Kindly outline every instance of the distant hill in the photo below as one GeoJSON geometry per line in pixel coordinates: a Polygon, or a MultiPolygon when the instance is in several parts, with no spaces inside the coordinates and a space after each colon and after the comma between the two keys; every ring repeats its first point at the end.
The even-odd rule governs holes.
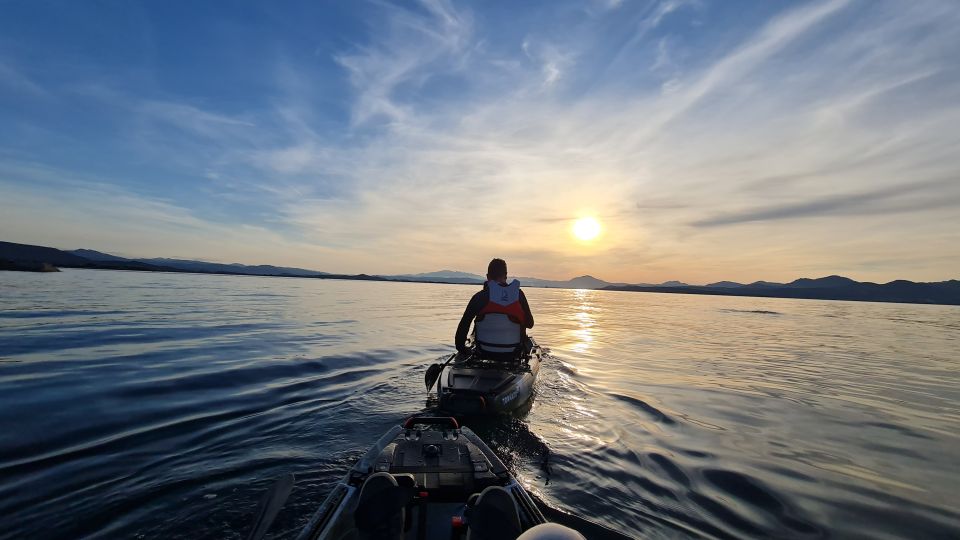
{"type": "Polygon", "coordinates": [[[441,271],[422,273],[400,276],[397,277],[424,278],[443,278],[468,279],[477,280],[481,282],[485,281],[485,277],[480,275],[461,271],[447,270],[441,270],[441,271]]]}
{"type": "Polygon", "coordinates": [[[740,283],[729,281],[722,281],[713,283],[706,285],[706,287],[715,288],[732,288],[743,287],[744,285],[740,283]]]}
{"type": "MultiPolygon", "coordinates": [[[[936,286],[941,287],[960,290],[960,280],[949,280],[948,281],[938,282],[934,282],[930,284],[936,286]]],[[[896,283],[895,281],[890,283],[896,283]]]]}
{"type": "Polygon", "coordinates": [[[68,251],[68,252],[92,261],[121,262],[131,260],[126,258],[121,257],[89,249],[76,249],[68,251]]]}
{"type": "MultiPolygon", "coordinates": [[[[459,284],[483,284],[486,280],[484,276],[460,271],[446,270],[442,271],[400,275],[389,275],[384,277],[394,280],[459,284]]],[[[599,289],[613,284],[589,275],[585,275],[568,280],[549,280],[531,277],[517,277],[523,287],[529,287],[599,289]]]]}
{"type": "Polygon", "coordinates": [[[215,263],[203,261],[165,258],[153,258],[149,259],[136,259],[145,263],[165,266],[191,272],[240,274],[249,275],[262,275],[316,277],[330,274],[324,272],[288,267],[278,267],[271,265],[247,265],[236,263],[215,263]]]}
{"type": "Polygon", "coordinates": [[[584,275],[568,280],[548,280],[531,277],[519,277],[517,278],[523,286],[534,287],[557,288],[590,289],[601,289],[613,285],[618,285],[602,280],[590,275],[584,275]]]}
{"type": "MultiPolygon", "coordinates": [[[[443,270],[442,271],[412,274],[383,276],[389,279],[394,280],[459,284],[483,284],[486,280],[484,276],[459,271],[443,270]]],[[[516,279],[525,287],[592,289],[599,289],[613,284],[589,275],[585,275],[568,280],[548,280],[531,277],[517,277],[516,279]]]]}
{"type": "Polygon", "coordinates": [[[33,263],[49,263],[58,266],[82,266],[90,263],[89,259],[63,251],[54,248],[5,242],[0,242],[0,257],[14,262],[33,263]]]}
{"type": "Polygon", "coordinates": [[[172,269],[130,260],[119,258],[112,260],[95,260],[81,256],[75,253],[48,247],[12,243],[7,242],[0,242],[0,257],[14,262],[25,263],[46,263],[61,267],[113,269],[124,270],[171,271],[172,269]]]}
{"type": "Polygon", "coordinates": [[[612,286],[604,289],[624,291],[743,296],[865,301],[960,305],[960,284],[957,280],[929,283],[917,283],[900,279],[886,284],[860,282],[841,276],[828,276],[823,278],[802,278],[787,284],[779,284],[767,282],[757,282],[739,287],[686,286],[682,287],[612,286]]]}
{"type": "Polygon", "coordinates": [[[394,275],[382,276],[388,279],[400,281],[435,282],[458,284],[481,284],[485,281],[485,277],[475,274],[460,271],[448,270],[441,270],[441,271],[412,274],[394,275]]]}
{"type": "Polygon", "coordinates": [[[757,288],[769,288],[784,287],[784,284],[780,283],[764,281],[757,281],[744,286],[744,287],[757,288]]]}
{"type": "Polygon", "coordinates": [[[0,259],[20,264],[33,264],[46,263],[62,267],[77,268],[176,272],[186,272],[271,276],[386,281],[381,277],[362,274],[356,275],[343,275],[293,268],[264,265],[223,264],[200,261],[162,258],[144,259],[129,259],[90,249],[81,249],[70,251],[65,251],[54,248],[4,242],[0,242],[0,259]]]}
{"type": "Polygon", "coordinates": [[[89,249],[79,249],[69,252],[93,261],[106,262],[133,262],[175,269],[190,272],[242,274],[253,275],[300,276],[311,277],[329,275],[328,273],[298,268],[284,267],[278,267],[271,265],[246,265],[238,263],[213,263],[204,261],[167,258],[141,258],[135,259],[125,258],[89,249]]]}
{"type": "Polygon", "coordinates": [[[593,289],[597,289],[611,285],[607,282],[589,275],[578,276],[567,281],[570,285],[576,288],[593,289]]]}
{"type": "Polygon", "coordinates": [[[784,286],[788,288],[806,288],[810,289],[817,288],[828,288],[849,287],[858,284],[858,282],[849,278],[836,275],[832,275],[826,277],[813,279],[807,278],[800,278],[784,286]]]}

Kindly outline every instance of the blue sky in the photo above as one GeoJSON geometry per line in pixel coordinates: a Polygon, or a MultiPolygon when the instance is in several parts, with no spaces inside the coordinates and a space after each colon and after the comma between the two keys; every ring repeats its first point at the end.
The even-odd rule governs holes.
{"type": "Polygon", "coordinates": [[[805,2],[676,0],[469,2],[417,2],[3,2],[0,37],[0,239],[68,248],[87,247],[129,256],[175,256],[230,262],[294,265],[335,272],[400,273],[452,268],[480,272],[492,256],[506,257],[515,274],[559,279],[586,273],[623,281],[783,279],[839,273],[866,280],[957,278],[960,259],[960,6],[956,1],[834,0],[805,2]],[[576,241],[568,232],[573,219],[589,215],[600,219],[604,231],[595,242],[576,241]]]}

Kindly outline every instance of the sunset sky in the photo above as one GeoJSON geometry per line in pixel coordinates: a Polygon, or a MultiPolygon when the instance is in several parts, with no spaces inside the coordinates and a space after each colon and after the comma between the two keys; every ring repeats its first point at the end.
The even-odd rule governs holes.
{"type": "Polygon", "coordinates": [[[3,2],[0,20],[0,240],[68,248],[90,248],[122,255],[197,258],[222,262],[288,265],[333,272],[392,274],[450,269],[482,273],[491,256],[506,258],[512,274],[562,279],[589,273],[609,281],[652,282],[674,279],[690,282],[780,280],[838,274],[870,281],[960,279],[960,2],[919,0],[737,1],[720,0],[484,2],[127,2],[13,1],[3,2]],[[573,235],[574,221],[594,217],[600,233],[588,240],[573,235]]]}

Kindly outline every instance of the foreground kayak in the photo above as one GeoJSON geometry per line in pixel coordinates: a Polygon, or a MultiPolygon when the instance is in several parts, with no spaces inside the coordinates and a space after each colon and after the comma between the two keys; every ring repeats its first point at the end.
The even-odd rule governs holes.
{"type": "Polygon", "coordinates": [[[370,536],[417,539],[445,539],[467,537],[468,530],[471,538],[512,538],[546,520],[532,499],[487,445],[468,428],[460,427],[455,419],[440,417],[415,417],[391,429],[368,451],[336,486],[316,512],[298,538],[302,540],[362,538],[370,536]],[[519,521],[512,524],[504,516],[511,513],[514,506],[519,521]],[[391,527],[395,531],[392,535],[383,530],[391,527]]]}
{"type": "Polygon", "coordinates": [[[439,408],[444,411],[456,414],[485,414],[509,412],[522,406],[530,400],[533,394],[533,386],[545,354],[544,350],[531,339],[530,351],[515,362],[501,362],[485,360],[473,355],[452,364],[441,374],[438,388],[439,408]]]}

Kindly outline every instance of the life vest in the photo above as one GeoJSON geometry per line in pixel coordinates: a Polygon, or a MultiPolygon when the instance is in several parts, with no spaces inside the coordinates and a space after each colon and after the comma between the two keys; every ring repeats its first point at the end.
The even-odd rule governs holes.
{"type": "Polygon", "coordinates": [[[489,295],[488,303],[481,309],[476,318],[475,325],[475,339],[480,348],[484,351],[494,353],[507,353],[516,351],[521,346],[526,322],[526,316],[520,301],[520,292],[519,281],[513,280],[510,284],[505,286],[493,281],[487,281],[487,288],[489,295]]]}

